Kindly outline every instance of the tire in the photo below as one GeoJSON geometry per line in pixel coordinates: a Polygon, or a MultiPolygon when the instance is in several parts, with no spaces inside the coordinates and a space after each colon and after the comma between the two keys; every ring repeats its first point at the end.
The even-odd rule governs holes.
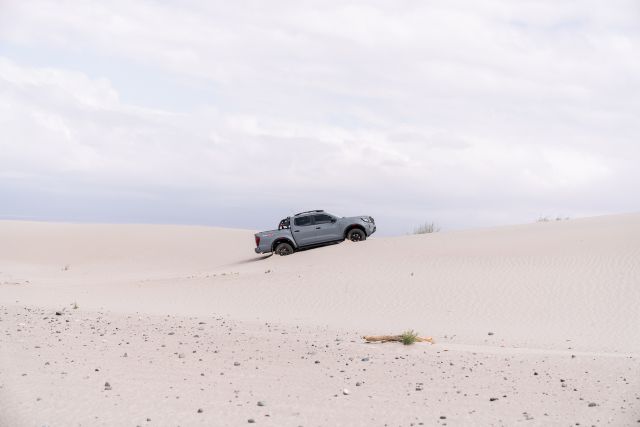
{"type": "Polygon", "coordinates": [[[363,241],[366,240],[366,235],[361,229],[355,228],[349,231],[347,235],[347,239],[353,242],[363,241]]]}
{"type": "Polygon", "coordinates": [[[288,243],[283,242],[278,244],[277,244],[274,250],[274,253],[279,254],[277,255],[284,256],[289,255],[293,253],[293,247],[288,243]]]}

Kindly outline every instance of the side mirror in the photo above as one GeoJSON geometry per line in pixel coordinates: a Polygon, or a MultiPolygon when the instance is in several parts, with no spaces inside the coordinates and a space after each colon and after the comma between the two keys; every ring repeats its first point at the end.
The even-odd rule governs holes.
{"type": "Polygon", "coordinates": [[[332,224],[333,223],[337,222],[337,219],[333,218],[331,220],[332,224]]]}

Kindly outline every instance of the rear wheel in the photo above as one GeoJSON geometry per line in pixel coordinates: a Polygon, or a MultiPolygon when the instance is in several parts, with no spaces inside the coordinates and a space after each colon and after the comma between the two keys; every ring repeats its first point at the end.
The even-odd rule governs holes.
{"type": "Polygon", "coordinates": [[[282,242],[276,245],[274,252],[279,255],[284,256],[289,255],[293,253],[293,248],[290,244],[282,242]]]}
{"type": "Polygon", "coordinates": [[[366,240],[366,235],[361,229],[355,228],[348,232],[347,237],[348,240],[355,242],[366,240]]]}

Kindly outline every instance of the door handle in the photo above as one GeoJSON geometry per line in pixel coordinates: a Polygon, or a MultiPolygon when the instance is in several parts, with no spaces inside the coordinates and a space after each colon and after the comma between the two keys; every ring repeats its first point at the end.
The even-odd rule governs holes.
{"type": "Polygon", "coordinates": [[[299,232],[299,230],[294,230],[294,232],[299,232]]]}
{"type": "Polygon", "coordinates": [[[316,227],[317,230],[322,228],[320,227],[316,227]]]}

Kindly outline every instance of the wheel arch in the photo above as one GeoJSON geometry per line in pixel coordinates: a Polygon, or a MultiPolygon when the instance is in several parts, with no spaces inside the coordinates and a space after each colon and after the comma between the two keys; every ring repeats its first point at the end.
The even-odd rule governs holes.
{"type": "Polygon", "coordinates": [[[364,227],[362,225],[358,224],[351,224],[345,228],[345,230],[343,234],[343,239],[346,239],[349,232],[354,229],[359,229],[363,232],[365,233],[365,237],[367,236],[366,231],[364,227]]]}
{"type": "Polygon", "coordinates": [[[272,243],[271,248],[271,252],[274,252],[278,244],[283,243],[287,243],[293,247],[294,251],[297,247],[297,246],[291,239],[283,237],[277,239],[272,243]]]}

